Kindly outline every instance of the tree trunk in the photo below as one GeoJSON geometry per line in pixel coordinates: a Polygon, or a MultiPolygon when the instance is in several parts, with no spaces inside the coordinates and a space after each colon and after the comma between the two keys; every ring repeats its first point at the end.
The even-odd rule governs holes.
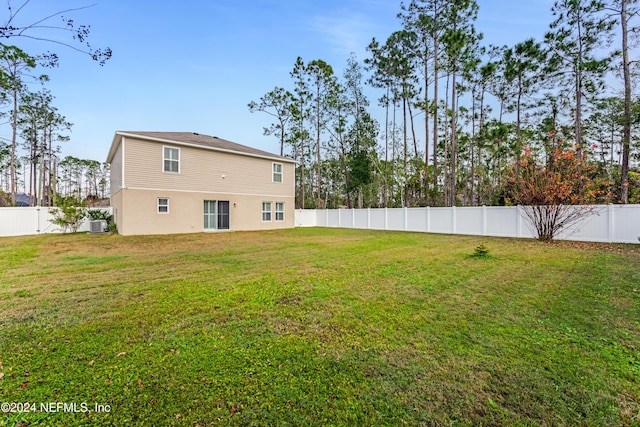
{"type": "Polygon", "coordinates": [[[438,161],[437,157],[438,147],[438,79],[438,38],[434,36],[434,100],[433,123],[433,158],[434,172],[433,176],[434,184],[434,189],[437,189],[438,177],[438,161]]]}
{"type": "Polygon", "coordinates": [[[631,133],[631,93],[632,93],[629,57],[628,36],[627,5],[627,0],[621,0],[621,17],[622,39],[623,68],[624,86],[624,108],[622,150],[621,181],[621,195],[620,202],[624,204],[628,204],[629,184],[628,180],[629,176],[629,161],[631,133]]]}
{"type": "Polygon", "coordinates": [[[318,89],[317,98],[317,120],[316,124],[317,128],[317,193],[316,208],[322,208],[321,189],[321,133],[320,100],[320,92],[318,89]]]}
{"type": "Polygon", "coordinates": [[[424,87],[425,93],[424,97],[425,131],[425,172],[428,165],[429,159],[429,120],[428,107],[429,103],[428,96],[428,64],[425,58],[424,71],[425,78],[424,87]]]}
{"type": "Polygon", "coordinates": [[[17,127],[18,95],[17,90],[14,89],[13,94],[13,101],[12,124],[12,140],[10,160],[10,178],[11,198],[11,202],[13,206],[15,206],[16,200],[15,196],[17,186],[16,185],[16,174],[15,163],[17,140],[17,127]]]}
{"type": "Polygon", "coordinates": [[[448,206],[455,206],[456,194],[456,178],[457,156],[457,123],[456,100],[456,86],[457,74],[455,70],[452,77],[451,102],[451,148],[450,171],[449,173],[450,177],[450,182],[449,201],[448,206]]]}

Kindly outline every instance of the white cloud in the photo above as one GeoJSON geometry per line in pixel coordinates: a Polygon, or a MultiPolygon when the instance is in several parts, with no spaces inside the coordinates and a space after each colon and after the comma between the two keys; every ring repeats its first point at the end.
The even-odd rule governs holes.
{"type": "Polygon", "coordinates": [[[334,50],[343,54],[347,54],[354,52],[362,51],[371,39],[372,29],[370,22],[363,16],[353,15],[351,16],[316,16],[312,24],[311,29],[316,32],[321,34],[324,39],[333,46],[334,50]]]}

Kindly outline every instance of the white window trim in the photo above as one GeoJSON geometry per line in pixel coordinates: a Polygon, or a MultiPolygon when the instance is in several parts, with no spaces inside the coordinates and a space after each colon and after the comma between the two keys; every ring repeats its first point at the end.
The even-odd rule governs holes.
{"type": "Polygon", "coordinates": [[[165,197],[158,197],[157,200],[157,213],[160,214],[169,214],[170,210],[170,203],[169,198],[165,197]],[[164,207],[166,206],[166,212],[162,212],[160,211],[160,207],[164,207]],[[160,200],[166,200],[166,205],[163,205],[160,204],[160,200]]]}
{"type": "Polygon", "coordinates": [[[273,211],[272,213],[273,207],[273,203],[270,201],[263,201],[261,205],[261,216],[262,222],[272,222],[273,218],[273,211]],[[264,205],[268,203],[269,205],[269,211],[264,211],[265,206],[264,205]],[[264,219],[265,213],[269,213],[269,219],[267,220],[264,219]]]}
{"type": "Polygon", "coordinates": [[[283,163],[276,162],[272,162],[272,183],[283,184],[284,182],[284,170],[283,163]],[[279,164],[280,168],[280,172],[276,172],[275,173],[274,166],[279,164]],[[274,177],[277,173],[280,175],[280,181],[275,181],[274,177]]]}
{"type": "Polygon", "coordinates": [[[181,170],[181,155],[180,148],[178,147],[168,146],[164,145],[162,149],[162,169],[163,173],[176,174],[180,174],[181,170]],[[165,160],[175,161],[177,160],[171,159],[166,159],[165,156],[165,148],[169,148],[172,149],[177,150],[178,154],[178,160],[177,158],[178,166],[178,170],[177,172],[165,170],[165,160]]]}
{"type": "Polygon", "coordinates": [[[274,216],[274,220],[277,222],[284,222],[285,220],[285,203],[283,202],[275,202],[275,206],[274,207],[275,211],[274,216]],[[278,208],[278,204],[281,204],[282,206],[282,211],[278,211],[277,208],[278,208]],[[282,219],[278,219],[278,213],[282,213],[282,219]]]}

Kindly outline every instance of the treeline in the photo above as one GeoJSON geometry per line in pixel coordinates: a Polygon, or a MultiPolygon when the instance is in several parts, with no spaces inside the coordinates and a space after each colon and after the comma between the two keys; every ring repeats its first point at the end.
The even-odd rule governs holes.
{"type": "Polygon", "coordinates": [[[45,59],[31,57],[17,47],[2,45],[0,49],[0,107],[0,114],[6,121],[2,125],[9,137],[0,142],[0,189],[11,199],[10,204],[16,204],[15,195],[19,193],[28,193],[31,205],[53,206],[57,196],[65,197],[70,196],[85,198],[108,198],[109,190],[108,185],[109,179],[108,165],[94,160],[79,159],[72,156],[61,157],[61,143],[69,140],[68,133],[72,125],[58,110],[54,105],[54,96],[44,86],[48,80],[48,76],[35,74],[38,62],[45,59]]]}
{"type": "MultiPolygon", "coordinates": [[[[109,164],[89,159],[80,159],[73,156],[66,156],[60,159],[55,155],[50,168],[48,164],[43,169],[46,179],[40,180],[38,176],[34,179],[30,172],[33,168],[27,156],[19,156],[15,158],[16,176],[16,190],[17,194],[23,193],[31,195],[30,202],[34,206],[37,202],[36,194],[43,194],[44,200],[42,205],[49,206],[55,201],[55,196],[66,197],[70,196],[93,200],[105,199],[109,197],[109,164]],[[33,185],[34,181],[39,188],[34,190],[33,185]]],[[[6,143],[0,141],[0,189],[10,198],[11,191],[10,164],[10,146],[6,143]]]]}
{"type": "MultiPolygon", "coordinates": [[[[32,205],[52,206],[58,197],[91,198],[108,198],[108,166],[97,161],[77,159],[71,156],[61,158],[61,143],[69,140],[68,134],[72,125],[54,106],[54,97],[46,87],[49,77],[39,70],[58,66],[59,56],[53,52],[37,55],[29,54],[16,45],[0,43],[0,128],[4,131],[0,140],[0,193],[1,199],[7,198],[10,205],[16,205],[16,194],[20,192],[27,193],[32,205]]],[[[62,10],[28,23],[21,18],[30,2],[23,2],[17,6],[7,0],[4,23],[0,30],[0,37],[4,42],[28,39],[70,48],[87,56],[102,65],[112,56],[111,49],[93,49],[87,40],[90,32],[89,26],[77,23],[63,16],[79,9],[62,10]],[[47,38],[47,32],[61,32],[70,36],[74,42],[67,42],[62,39],[47,38]],[[31,36],[35,32],[39,33],[37,37],[31,36]]]]}
{"type": "Polygon", "coordinates": [[[557,0],[552,7],[553,19],[542,41],[528,38],[509,46],[484,46],[482,34],[475,26],[479,8],[476,0],[416,0],[400,4],[398,18],[402,28],[382,40],[373,39],[367,47],[368,55],[361,64],[352,54],[341,77],[325,61],[297,59],[290,74],[290,88],[277,87],[249,105],[249,110],[265,112],[273,117],[273,123],[264,132],[279,139],[281,153],[297,159],[296,206],[310,208],[335,207],[493,205],[515,202],[511,186],[525,155],[528,162],[535,160],[542,169],[549,167],[560,154],[570,151],[589,174],[588,178],[598,186],[594,203],[640,203],[640,180],[637,124],[640,120],[640,104],[633,82],[638,78],[633,40],[637,40],[639,5],[637,0],[557,0]],[[365,86],[377,88],[377,107],[383,120],[375,120],[365,86]]]}

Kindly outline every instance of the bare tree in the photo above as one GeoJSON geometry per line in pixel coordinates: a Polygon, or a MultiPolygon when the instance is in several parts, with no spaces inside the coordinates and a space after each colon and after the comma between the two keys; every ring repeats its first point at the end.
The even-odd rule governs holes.
{"type": "MultiPolygon", "coordinates": [[[[19,22],[23,12],[30,5],[30,0],[24,0],[16,6],[12,6],[12,0],[7,0],[8,18],[0,27],[0,38],[7,39],[24,38],[56,44],[69,48],[88,55],[102,66],[113,55],[110,47],[94,49],[88,41],[91,26],[80,24],[76,24],[74,20],[66,18],[64,15],[92,7],[93,5],[82,6],[77,8],[65,9],[49,14],[34,22],[24,23],[19,22]],[[68,33],[76,44],[66,41],[54,38],[51,33],[68,33]],[[55,17],[61,19],[60,25],[54,22],[55,17]],[[47,34],[44,36],[42,30],[47,34]]],[[[47,65],[56,65],[59,58],[57,54],[49,52],[41,57],[47,65]]]]}

